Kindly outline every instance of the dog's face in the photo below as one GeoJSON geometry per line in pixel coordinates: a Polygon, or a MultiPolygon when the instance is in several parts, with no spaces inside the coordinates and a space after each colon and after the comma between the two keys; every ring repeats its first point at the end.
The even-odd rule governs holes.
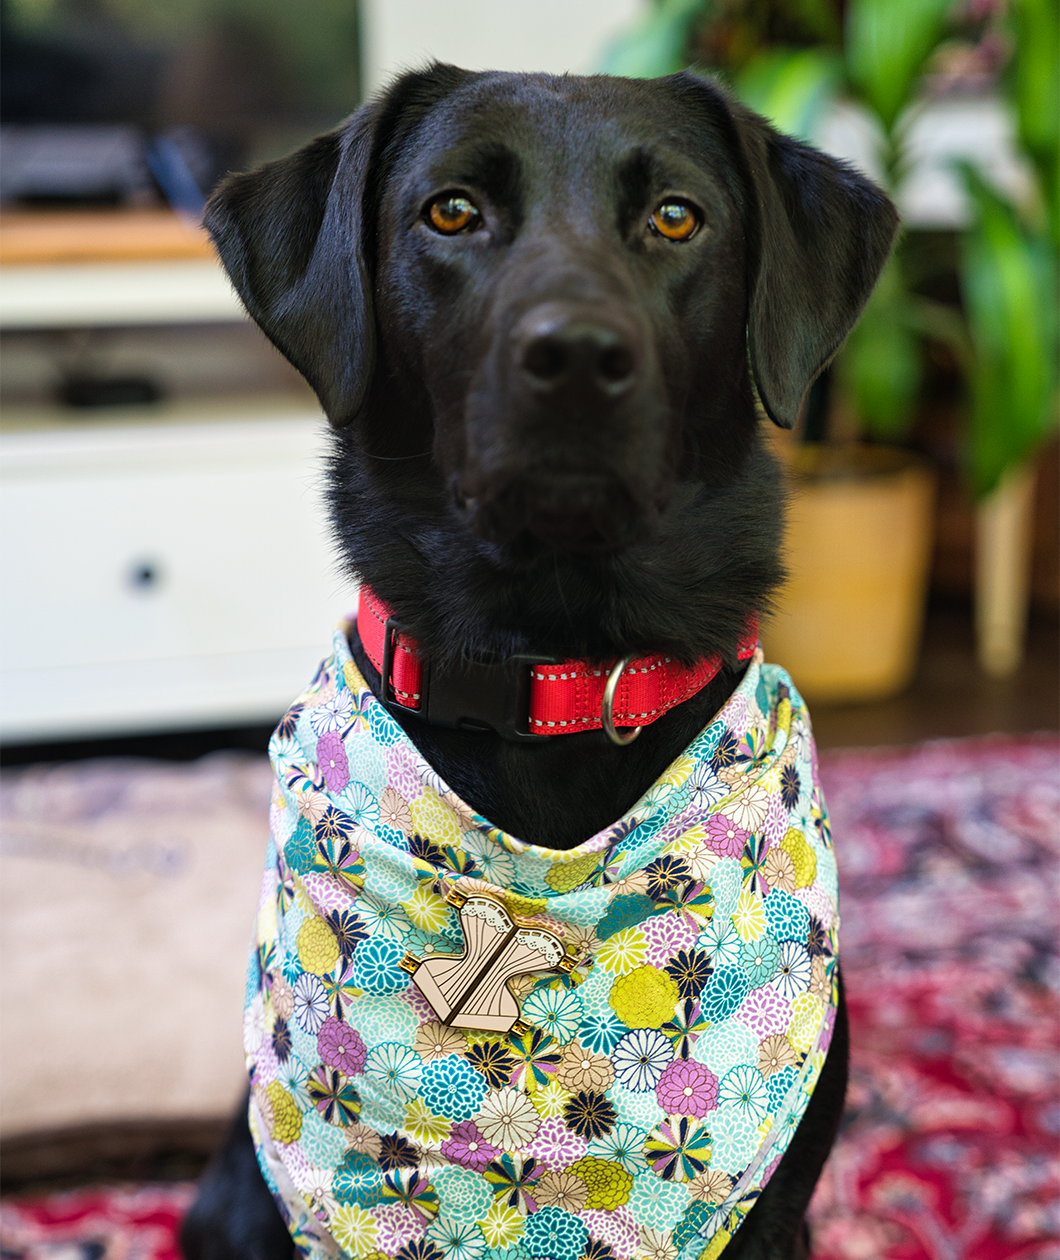
{"type": "Polygon", "coordinates": [[[746,367],[745,206],[738,172],[712,119],[690,120],[677,95],[622,81],[527,79],[503,83],[473,80],[437,105],[415,144],[402,147],[375,206],[378,343],[386,348],[387,370],[399,379],[421,382],[429,397],[434,455],[456,508],[476,535],[501,543],[527,535],[548,547],[586,551],[624,547],[651,534],[696,441],[706,479],[723,480],[736,471],[750,443],[752,409],[746,367]]]}
{"type": "MultiPolygon", "coordinates": [[[[709,82],[686,74],[653,81],[472,73],[439,65],[404,77],[345,124],[287,158],[226,181],[212,200],[206,219],[228,271],[254,319],[315,388],[339,439],[332,484],[338,528],[349,562],[410,619],[445,582],[459,584],[452,613],[435,597],[435,620],[499,628],[501,642],[542,641],[563,621],[562,650],[602,653],[650,643],[682,652],[732,649],[748,609],[761,608],[778,576],[779,496],[756,449],[756,392],[775,423],[791,426],[807,387],[850,329],[887,255],[897,222],[892,205],[871,183],[816,151],[780,135],[709,82]],[[685,630],[663,625],[656,604],[686,588],[690,591],[685,630]],[[606,628],[598,610],[616,609],[606,628]]],[[[421,641],[446,651],[447,634],[422,623],[410,626],[421,641]]]]}

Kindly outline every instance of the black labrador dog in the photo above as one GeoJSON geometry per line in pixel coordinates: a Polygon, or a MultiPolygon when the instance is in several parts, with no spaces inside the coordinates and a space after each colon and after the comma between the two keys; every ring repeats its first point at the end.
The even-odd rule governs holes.
{"type": "MultiPolygon", "coordinates": [[[[759,433],[760,406],[781,427],[793,426],[808,387],[850,331],[891,248],[898,217],[885,195],[852,169],[777,132],[713,83],[686,72],[653,81],[481,73],[440,65],[405,75],[341,126],[286,158],[228,179],[211,200],[206,219],[225,266],[254,320],[314,388],[334,429],[329,502],[343,562],[378,594],[436,671],[459,670],[461,660],[502,661],[518,653],[601,660],[662,650],[687,663],[717,652],[726,664],[707,687],[651,725],[627,748],[594,731],[541,740],[513,740],[488,730],[432,725],[395,708],[411,740],[466,802],[511,833],[557,849],[573,847],[620,817],[709,721],[743,676],[736,646],[750,615],[766,610],[781,577],[782,482],[759,433]]],[[[736,1258],[806,1256],[804,1212],[837,1128],[846,1084],[846,1031],[843,1013],[809,1110],[775,1174],[726,1252],[736,1258]]],[[[257,1169],[244,1118],[206,1175],[182,1237],[190,1260],[291,1257],[293,1248],[257,1169]]],[[[355,640],[354,659],[378,696],[381,676],[355,640]]]]}

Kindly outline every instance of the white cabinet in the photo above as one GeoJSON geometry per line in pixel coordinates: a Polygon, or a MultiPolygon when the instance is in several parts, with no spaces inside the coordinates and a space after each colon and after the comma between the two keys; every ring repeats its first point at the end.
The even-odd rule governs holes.
{"type": "Polygon", "coordinates": [[[341,574],[331,548],[320,493],[327,433],[324,418],[300,400],[263,399],[169,408],[137,424],[128,412],[113,423],[25,425],[0,437],[0,738],[7,742],[269,721],[291,702],[329,647],[331,626],[354,603],[354,585],[341,574]]]}

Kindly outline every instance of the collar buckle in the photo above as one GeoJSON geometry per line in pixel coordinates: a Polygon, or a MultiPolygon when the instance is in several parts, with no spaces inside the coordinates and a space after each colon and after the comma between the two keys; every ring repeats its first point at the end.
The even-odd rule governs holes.
{"type": "Polygon", "coordinates": [[[399,631],[392,617],[388,617],[384,626],[381,674],[384,703],[398,715],[411,714],[431,724],[452,729],[475,730],[491,729],[501,737],[514,742],[547,741],[551,736],[530,732],[529,725],[531,670],[534,665],[560,664],[560,658],[540,654],[518,653],[499,661],[478,661],[464,655],[456,666],[441,668],[435,663],[421,659],[420,703],[416,709],[397,703],[392,682],[392,669],[395,638],[399,631]]]}

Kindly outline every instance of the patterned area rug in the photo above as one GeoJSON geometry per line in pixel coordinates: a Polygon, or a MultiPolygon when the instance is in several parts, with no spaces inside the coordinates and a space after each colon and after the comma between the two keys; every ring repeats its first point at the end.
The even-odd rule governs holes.
{"type": "Polygon", "coordinates": [[[901,750],[836,753],[823,757],[822,775],[833,824],[842,890],[842,957],[851,1015],[852,1072],[844,1134],[830,1161],[812,1207],[817,1260],[1050,1260],[1060,1255],[1058,1141],[1060,1122],[1057,989],[1058,857],[1060,850],[1060,761],[1055,737],[995,738],[942,742],[901,750]]]}
{"type": "Polygon", "coordinates": [[[181,1260],[181,1252],[176,1240],[179,1224],[194,1195],[194,1185],[187,1182],[161,1185],[97,1187],[38,1198],[5,1201],[0,1208],[0,1256],[5,1260],[181,1260]]]}
{"type": "MultiPolygon", "coordinates": [[[[822,775],[831,809],[843,888],[843,960],[855,1044],[845,1132],[826,1169],[812,1208],[815,1260],[1054,1260],[1060,1253],[1060,1088],[1060,1010],[1057,999],[1058,857],[1060,853],[1060,751],[1055,737],[991,738],[889,750],[840,752],[822,756],[822,775]]],[[[81,1191],[34,1200],[9,1200],[0,1207],[0,1255],[5,1260],[178,1260],[175,1230],[193,1189],[181,1184],[81,1191]]]]}

